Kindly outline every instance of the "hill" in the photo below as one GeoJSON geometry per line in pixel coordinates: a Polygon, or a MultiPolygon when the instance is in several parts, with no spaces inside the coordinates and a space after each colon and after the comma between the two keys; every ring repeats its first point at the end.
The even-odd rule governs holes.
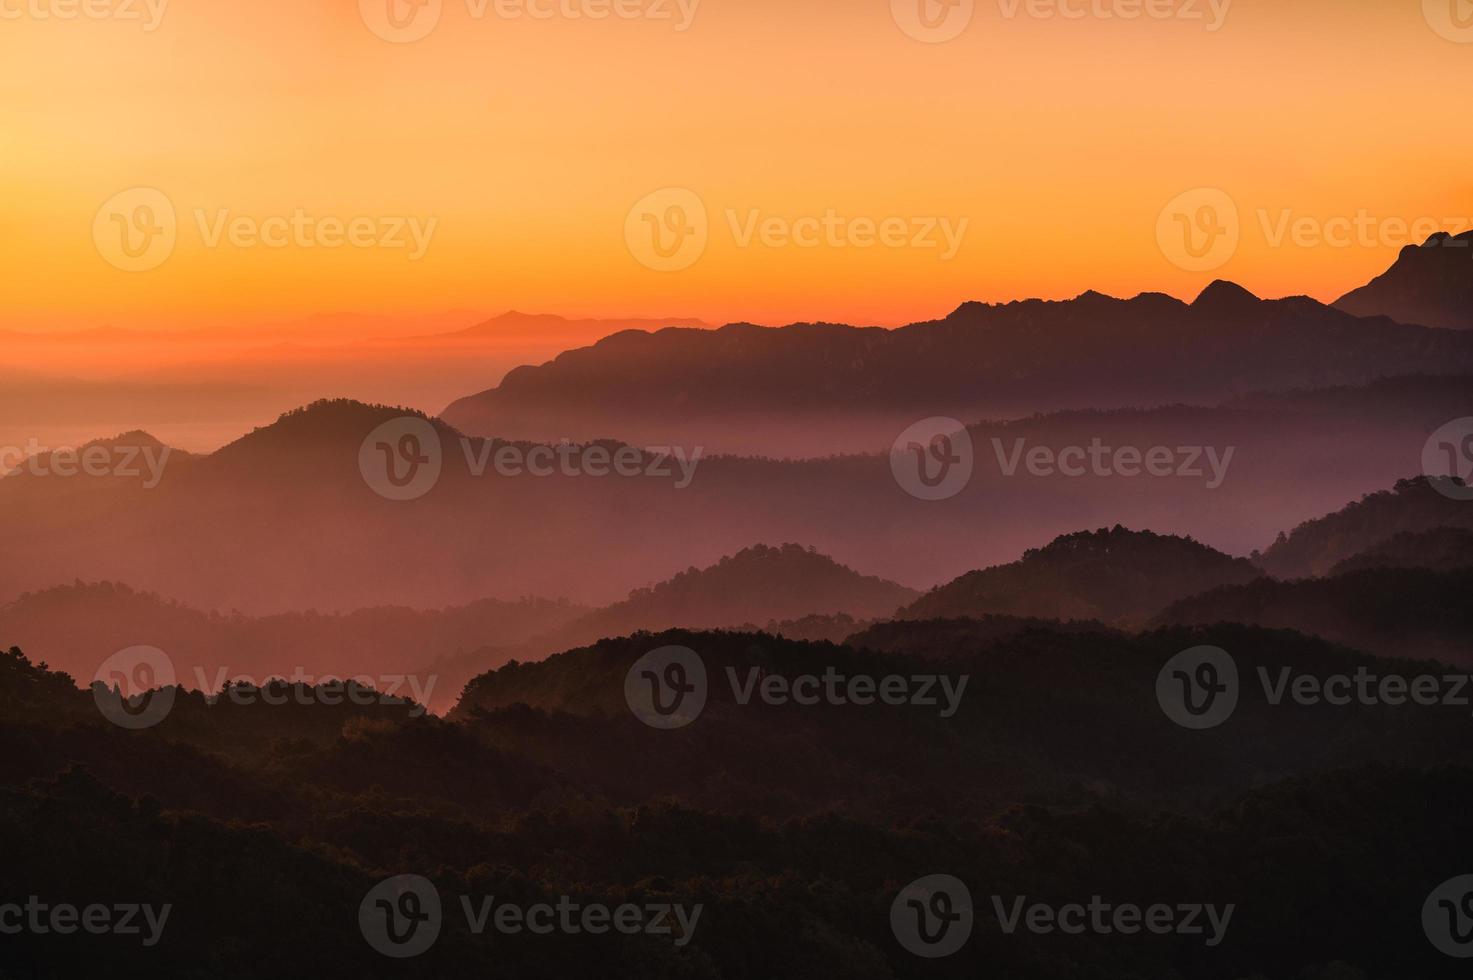
{"type": "Polygon", "coordinates": [[[1473,510],[1463,501],[1453,499],[1437,491],[1428,476],[1397,480],[1392,489],[1370,493],[1332,513],[1303,523],[1278,538],[1261,556],[1259,563],[1269,574],[1283,579],[1325,575],[1338,563],[1376,546],[1400,532],[1423,533],[1439,528],[1473,528],[1473,510]]]}
{"type": "Polygon", "coordinates": [[[1463,330],[1473,329],[1473,230],[1454,236],[1442,232],[1434,235],[1421,246],[1410,245],[1402,249],[1396,261],[1385,273],[1337,300],[1336,307],[1358,316],[1386,316],[1404,323],[1463,330]]]}
{"type": "Polygon", "coordinates": [[[1175,599],[1221,585],[1251,581],[1260,574],[1249,561],[1223,554],[1190,539],[1117,527],[1061,536],[1042,548],[1029,550],[1016,562],[971,572],[933,590],[897,614],[904,619],[973,618],[990,615],[1095,620],[1124,624],[1142,622],[1175,599]]]}
{"type": "MultiPolygon", "coordinates": [[[[210,455],[170,461],[158,485],[80,477],[0,478],[0,602],[81,579],[117,581],[203,609],[262,615],[305,609],[333,612],[394,605],[420,609],[467,605],[489,596],[540,595],[598,608],[626,599],[630,585],[665,580],[675,569],[709,566],[757,542],[799,541],[885,580],[930,588],[977,568],[1011,561],[1027,549],[1083,527],[1132,526],[1192,537],[1226,553],[1247,554],[1281,531],[1392,482],[1416,467],[1427,432],[1469,410],[1468,387],[1424,381],[1367,386],[1361,409],[1344,393],[1301,393],[1284,404],[1237,408],[1186,407],[1072,412],[974,425],[971,480],[952,500],[918,501],[898,485],[885,443],[866,454],[800,461],[704,455],[684,446],[686,471],[668,450],[635,451],[618,442],[546,447],[467,437],[442,422],[432,425],[442,464],[434,485],[412,501],[386,500],[364,479],[363,445],[379,426],[413,412],[345,401],[315,403],[210,455]],[[1169,475],[1043,471],[1007,464],[1021,453],[1054,456],[1098,444],[1107,452],[1167,448],[1179,466],[1169,475]],[[517,458],[548,452],[555,465],[543,475],[501,472],[489,461],[503,451],[517,458]],[[638,461],[622,476],[607,461],[621,450],[638,461]],[[595,476],[580,465],[585,453],[603,461],[595,476]],[[1208,466],[1204,446],[1218,455],[1219,469],[1208,466]]],[[[1357,551],[1395,532],[1394,526],[1356,546],[1357,551]]]]}
{"type": "Polygon", "coordinates": [[[0,636],[86,683],[112,653],[139,644],[161,648],[172,660],[179,683],[190,689],[216,690],[221,679],[247,677],[261,683],[269,676],[358,677],[377,680],[412,675],[422,691],[433,682],[428,705],[437,710],[447,709],[465,682],[497,660],[483,660],[462,667],[453,663],[454,655],[493,644],[514,645],[557,628],[586,611],[567,603],[528,599],[512,602],[484,599],[465,606],[426,610],[392,607],[365,608],[344,614],[298,611],[255,617],[238,613],[206,612],[117,583],[77,583],[23,596],[0,607],[0,636]]]}
{"type": "Polygon", "coordinates": [[[1304,297],[1263,301],[1230,284],[1216,283],[1190,305],[1157,293],[1119,300],[1091,292],[1063,302],[966,303],[944,319],[890,330],[829,324],[797,324],[776,329],[738,323],[713,330],[626,331],[537,367],[525,366],[508,373],[497,387],[457,400],[442,413],[449,423],[468,433],[536,439],[619,437],[641,444],[700,443],[715,451],[799,455],[851,452],[882,445],[916,418],[947,416],[968,421],[1087,407],[1101,409],[1185,402],[1215,402],[1252,391],[1367,383],[1392,374],[1473,372],[1473,335],[1396,323],[1388,318],[1359,318],[1304,297]]]}
{"type": "Polygon", "coordinates": [[[1379,567],[1406,568],[1423,568],[1439,571],[1449,571],[1473,566],[1473,528],[1440,526],[1421,532],[1401,531],[1382,542],[1337,563],[1331,569],[1331,575],[1379,567]]]}
{"type": "Polygon", "coordinates": [[[1424,658],[1473,666],[1473,606],[1467,599],[1473,587],[1473,567],[1448,572],[1411,567],[1369,567],[1325,578],[1285,581],[1263,578],[1244,585],[1227,586],[1175,602],[1157,617],[1158,624],[1206,625],[1229,622],[1295,630],[1383,656],[1424,658]]]}

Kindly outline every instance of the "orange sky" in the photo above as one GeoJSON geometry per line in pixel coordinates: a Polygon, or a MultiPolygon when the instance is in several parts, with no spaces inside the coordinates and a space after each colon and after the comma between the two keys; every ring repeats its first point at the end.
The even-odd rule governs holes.
{"type": "Polygon", "coordinates": [[[1187,297],[1220,275],[1268,296],[1302,291],[1329,300],[1388,266],[1401,242],[1396,227],[1346,248],[1269,238],[1286,216],[1438,220],[1473,215],[1473,42],[1451,17],[1434,30],[1442,0],[1348,3],[1343,0],[1235,0],[1214,32],[1209,0],[1133,0],[1135,5],[1190,6],[1206,19],[1094,16],[1131,8],[1132,0],[1033,1],[977,0],[971,21],[954,41],[924,44],[903,32],[887,0],[701,0],[684,31],[677,0],[525,0],[580,9],[658,2],[671,19],[472,16],[471,0],[444,0],[437,27],[416,43],[388,43],[365,26],[390,0],[249,3],[172,0],[153,31],[127,16],[164,0],[87,0],[117,17],[60,19],[72,0],[0,0],[0,130],[6,141],[0,159],[0,327],[239,325],[323,312],[423,313],[514,308],[582,316],[669,315],[776,323],[808,318],[891,324],[942,315],[963,301],[1158,289],[1187,297]],[[1199,186],[1225,191],[1241,212],[1238,250],[1219,269],[1191,271],[1174,266],[1157,242],[1158,217],[1176,195],[1199,186]],[[704,254],[676,272],[647,268],[625,237],[649,226],[631,208],[655,190],[687,188],[707,211],[704,254]],[[907,244],[933,218],[967,229],[958,249],[869,246],[863,223],[811,248],[739,233],[751,220],[820,218],[827,215],[905,223],[907,244]],[[98,210],[116,194],[153,187],[176,212],[176,240],[161,265],[125,272],[103,256],[123,229],[98,210]],[[222,220],[298,215],[329,224],[275,247],[209,236],[222,220]],[[409,247],[322,247],[357,217],[366,242],[402,222],[429,232],[421,258],[409,247]]]}

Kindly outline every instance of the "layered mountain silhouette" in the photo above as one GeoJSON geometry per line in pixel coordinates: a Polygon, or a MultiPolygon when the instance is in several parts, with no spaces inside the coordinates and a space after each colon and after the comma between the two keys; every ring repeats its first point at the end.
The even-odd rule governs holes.
{"type": "Polygon", "coordinates": [[[1243,585],[1227,586],[1174,603],[1157,618],[1160,624],[1206,625],[1229,622],[1295,630],[1387,657],[1435,660],[1473,666],[1473,605],[1467,598],[1473,590],[1473,567],[1441,572],[1425,568],[1383,566],[1358,569],[1329,577],[1283,581],[1265,578],[1243,585]]]}
{"type": "MultiPolygon", "coordinates": [[[[85,684],[111,653],[140,644],[160,648],[170,657],[179,683],[190,689],[216,691],[223,681],[249,677],[259,683],[272,676],[320,678],[329,676],[377,679],[414,672],[425,682],[430,664],[493,644],[516,645],[553,631],[587,611],[579,606],[544,600],[500,601],[486,598],[466,606],[424,610],[395,607],[366,608],[343,614],[298,611],[258,617],[202,611],[119,583],[78,583],[20,597],[0,607],[0,634],[85,684]]],[[[489,666],[483,660],[463,673],[437,672],[428,705],[438,711],[449,706],[469,678],[489,666]]]]}
{"type": "Polygon", "coordinates": [[[383,972],[383,957],[363,942],[352,913],[387,872],[422,868],[442,897],[494,895],[502,903],[702,903],[704,915],[685,950],[665,938],[480,934],[455,926],[450,902],[436,947],[410,972],[481,974],[771,977],[842,974],[875,979],[913,974],[919,959],[888,938],[885,918],[898,890],[923,868],[938,868],[1006,895],[1202,896],[1240,908],[1227,942],[1208,950],[1197,935],[1123,944],[1114,937],[978,936],[950,961],[962,974],[1140,976],[1343,978],[1443,974],[1447,960],[1425,941],[1416,915],[1428,888],[1468,858],[1460,833],[1473,800],[1466,711],[1353,704],[1333,711],[1271,705],[1249,684],[1227,729],[1183,735],[1155,707],[1156,671],[1177,649],[1209,639],[1234,652],[1246,677],[1287,664],[1318,674],[1437,672],[1437,664],[1373,659],[1289,632],[1230,626],[1219,631],[1032,633],[979,647],[943,669],[975,678],[957,713],[946,720],[924,707],[737,705],[721,681],[727,669],[913,675],[913,656],[782,641],[760,634],[680,632],[611,640],[537,664],[506,667],[477,684],[488,702],[510,701],[453,723],[407,716],[402,706],[308,703],[233,705],[184,694],[158,728],[125,734],[98,717],[89,694],[14,651],[0,654],[0,842],[8,856],[7,880],[29,886],[65,882],[79,893],[173,905],[165,941],[152,948],[81,933],[60,944],[24,930],[3,947],[7,972],[83,976],[103,957],[117,972],[242,977],[238,954],[220,941],[244,927],[275,940],[251,951],[250,972],[350,979],[383,972]],[[666,733],[640,725],[622,703],[623,676],[645,650],[666,642],[697,650],[715,681],[706,711],[690,727],[666,733]],[[1355,852],[1356,876],[1326,874],[1355,852]]]}
{"type": "Polygon", "coordinates": [[[769,623],[809,616],[847,616],[857,620],[887,617],[919,596],[919,592],[878,577],[863,575],[810,548],[787,543],[779,547],[760,545],[746,548],[704,569],[691,568],[653,586],[632,591],[627,599],[576,618],[551,639],[565,647],[605,637],[624,635],[640,630],[758,627],[769,623]]]}
{"type": "MultiPolygon", "coordinates": [[[[596,608],[624,599],[631,584],[665,580],[673,569],[708,566],[757,542],[799,541],[890,581],[931,588],[974,569],[1010,562],[1027,549],[1083,527],[1148,527],[1162,534],[1188,535],[1226,554],[1247,554],[1284,529],[1328,513],[1417,469],[1427,432],[1470,411],[1466,377],[1392,379],[1359,388],[1254,396],[1228,406],[1069,412],[973,426],[974,464],[970,481],[955,498],[932,503],[913,498],[897,483],[885,443],[864,454],[804,461],[704,456],[684,484],[675,459],[645,451],[634,475],[503,475],[487,462],[503,448],[522,455],[535,446],[469,438],[437,421],[442,466],[436,484],[415,500],[393,502],[374,491],[359,468],[363,442],[381,425],[414,412],[347,401],[320,402],[293,412],[208,456],[171,456],[158,486],[148,490],[143,481],[30,475],[0,480],[0,542],[0,601],[80,580],[124,582],[200,609],[260,615],[306,609],[333,612],[394,605],[425,609],[467,605],[490,596],[538,595],[596,608]],[[1053,453],[1097,443],[1104,449],[1168,447],[1177,464],[1169,476],[1038,472],[1008,462],[1041,447],[1053,453]],[[1203,447],[1231,460],[1215,484],[1203,447]]],[[[1274,575],[1323,574],[1336,562],[1401,530],[1467,524],[1435,500],[1434,511],[1416,525],[1389,523],[1299,572],[1288,556],[1300,545],[1273,551],[1265,568],[1274,575]]],[[[605,459],[621,445],[610,441],[597,448],[605,459]]]]}
{"type": "Polygon", "coordinates": [[[625,331],[541,365],[513,370],[495,388],[455,401],[442,413],[449,423],[466,432],[511,438],[584,439],[615,436],[640,444],[678,442],[743,453],[819,455],[873,448],[918,418],[941,415],[968,421],[1085,407],[1099,409],[1172,403],[1213,403],[1253,391],[1366,383],[1391,374],[1473,372],[1473,335],[1398,323],[1388,317],[1361,318],[1305,297],[1263,301],[1231,283],[1216,282],[1190,304],[1158,293],[1117,300],[1092,291],[1063,302],[966,303],[944,319],[890,330],[826,324],[799,324],[773,329],[738,323],[715,330],[625,331]]]}
{"type": "Polygon", "coordinates": [[[1191,539],[1116,527],[1061,536],[1042,548],[1030,550],[1018,561],[969,573],[926,594],[899,614],[903,619],[947,619],[1003,616],[1102,621],[1121,624],[1141,623],[1174,600],[1222,585],[1248,582],[1261,574],[1250,562],[1220,553],[1191,539]]]}
{"type": "Polygon", "coordinates": [[[1341,562],[1380,546],[1401,532],[1420,534],[1446,528],[1473,529],[1473,506],[1438,491],[1432,483],[1448,478],[1417,477],[1397,481],[1392,489],[1373,492],[1331,514],[1302,523],[1287,534],[1281,534],[1274,544],[1263,552],[1258,564],[1272,575],[1283,579],[1327,575],[1341,562]]]}
{"type": "Polygon", "coordinates": [[[1390,270],[1365,285],[1354,290],[1334,302],[1336,307],[1358,316],[1386,316],[1401,322],[1454,329],[1473,329],[1473,230],[1454,236],[1444,233],[1434,234],[1424,245],[1404,247],[1390,270]]]}
{"type": "Polygon", "coordinates": [[[1448,571],[1473,566],[1473,528],[1441,526],[1418,532],[1405,531],[1399,532],[1384,541],[1335,564],[1330,571],[1331,575],[1371,568],[1385,567],[1396,568],[1424,568],[1436,571],[1448,571]]]}

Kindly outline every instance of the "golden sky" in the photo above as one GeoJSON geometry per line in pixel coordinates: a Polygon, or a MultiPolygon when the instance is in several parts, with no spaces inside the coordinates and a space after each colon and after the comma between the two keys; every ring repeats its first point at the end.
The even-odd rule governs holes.
{"type": "Polygon", "coordinates": [[[583,316],[681,316],[776,323],[808,319],[891,324],[943,315],[963,301],[1160,290],[1187,297],[1220,276],[1266,295],[1307,293],[1328,301],[1382,270],[1416,225],[1462,231],[1473,218],[1473,4],[1460,0],[1217,0],[933,0],[506,0],[267,0],[0,0],[0,233],[0,328],[239,325],[323,312],[418,314],[515,309],[583,316]],[[1237,207],[1237,245],[1210,269],[1181,268],[1157,238],[1168,202],[1203,187],[1237,207]],[[652,235],[685,232],[685,251],[658,256],[652,235]],[[123,240],[170,224],[171,235],[129,239],[161,252],[119,253],[123,240]]]}

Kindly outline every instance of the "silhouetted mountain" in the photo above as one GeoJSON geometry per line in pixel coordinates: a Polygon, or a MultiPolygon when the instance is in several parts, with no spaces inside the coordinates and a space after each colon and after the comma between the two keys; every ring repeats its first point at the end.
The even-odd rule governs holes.
{"type": "Polygon", "coordinates": [[[914,656],[777,640],[760,634],[676,633],[630,637],[486,676],[476,690],[507,705],[452,724],[378,706],[207,703],[191,694],[155,729],[126,733],[87,713],[92,697],[13,654],[1,655],[0,814],[7,884],[20,892],[172,904],[166,939],[153,948],[80,933],[61,942],[24,930],[0,947],[0,968],[19,976],[88,975],[101,957],[119,976],[150,972],[213,978],[300,974],[346,979],[383,974],[384,958],[365,943],[353,915],[370,888],[390,874],[421,873],[433,880],[446,910],[435,948],[394,968],[407,977],[633,975],[660,980],[832,975],[872,978],[915,976],[928,964],[885,937],[889,907],[904,884],[939,869],[993,895],[1230,902],[1239,910],[1224,944],[1206,948],[1200,935],[1118,943],[1111,937],[1002,936],[991,917],[978,916],[977,936],[946,963],[959,976],[1240,979],[1441,976],[1447,961],[1424,940],[1417,913],[1430,887],[1473,859],[1461,831],[1473,799],[1465,710],[1354,704],[1332,710],[1272,704],[1250,683],[1224,727],[1184,734],[1155,705],[1160,665],[1182,648],[1209,641],[1234,652],[1244,677],[1286,666],[1317,674],[1438,672],[1437,664],[1373,660],[1294,633],[1236,627],[1146,633],[1024,631],[944,661],[941,671],[973,678],[951,718],[919,705],[740,705],[727,693],[723,669],[913,676],[914,656]],[[662,937],[471,933],[459,915],[459,897],[493,896],[502,904],[701,902],[704,912],[687,948],[662,937]],[[642,726],[623,705],[624,676],[639,655],[665,643],[685,643],[705,659],[713,697],[695,723],[671,733],[642,726]],[[244,958],[223,937],[272,936],[244,958]]]}
{"type": "Polygon", "coordinates": [[[1467,502],[1451,498],[1435,490],[1431,481],[1439,478],[1418,477],[1398,481],[1391,490],[1371,493],[1331,514],[1302,523],[1287,535],[1283,534],[1260,556],[1259,565],[1278,578],[1296,578],[1328,574],[1336,564],[1378,545],[1400,532],[1424,532],[1443,527],[1473,528],[1473,509],[1467,502]]]}
{"type": "Polygon", "coordinates": [[[1387,316],[1404,323],[1455,329],[1473,329],[1473,230],[1454,237],[1444,232],[1437,233],[1421,246],[1410,245],[1403,248],[1390,269],[1367,284],[1352,291],[1335,302],[1336,307],[1358,316],[1387,316]]]}
{"type": "Polygon", "coordinates": [[[891,330],[804,323],[776,329],[736,323],[719,329],[621,333],[537,367],[522,367],[507,374],[499,386],[452,403],[443,416],[460,430],[509,438],[582,439],[615,436],[643,445],[678,443],[743,453],[815,455],[873,449],[918,418],[946,415],[966,421],[1086,407],[1100,409],[1179,402],[1208,403],[1257,390],[1364,383],[1393,374],[1473,371],[1473,338],[1457,332],[1412,327],[1384,318],[1360,319],[1305,297],[1261,301],[1235,285],[1218,281],[1190,305],[1156,293],[1121,301],[1092,292],[1062,303],[1031,300],[1000,305],[966,303],[945,319],[891,330]]]}
{"type": "Polygon", "coordinates": [[[1473,528],[1443,526],[1420,532],[1400,532],[1384,541],[1335,564],[1331,570],[1331,575],[1379,567],[1408,568],[1424,568],[1436,571],[1445,571],[1473,567],[1473,528]]]}
{"type": "Polygon", "coordinates": [[[412,338],[397,338],[379,343],[402,344],[406,341],[435,342],[458,342],[483,339],[504,342],[539,340],[562,343],[567,347],[586,345],[624,330],[656,330],[664,328],[680,328],[703,329],[708,327],[703,321],[693,318],[617,318],[603,319],[589,318],[573,319],[550,314],[532,314],[510,311],[464,329],[412,338]]]}
{"type": "Polygon", "coordinates": [[[1250,562],[1221,553],[1190,539],[1119,527],[1065,535],[1040,548],[1027,551],[1019,561],[971,572],[933,590],[898,614],[899,618],[919,620],[969,618],[996,615],[1072,620],[1096,620],[1125,624],[1141,622],[1177,598],[1225,584],[1247,582],[1261,574],[1250,562]]]}
{"type": "Polygon", "coordinates": [[[1229,622],[1297,630],[1382,656],[1436,659],[1448,663],[1473,664],[1473,604],[1467,600],[1473,592],[1473,568],[1442,572],[1423,568],[1370,567],[1325,578],[1285,581],[1263,578],[1245,585],[1227,586],[1174,603],[1156,618],[1160,624],[1204,625],[1229,622]]]}
{"type": "Polygon", "coordinates": [[[390,607],[369,608],[341,614],[300,611],[257,617],[206,612],[116,583],[76,584],[28,594],[0,607],[0,635],[85,683],[114,652],[137,645],[155,646],[170,656],[179,683],[189,689],[216,691],[224,680],[246,677],[261,683],[268,677],[414,677],[431,709],[446,710],[468,680],[501,660],[483,659],[457,668],[454,657],[461,652],[481,650],[491,643],[515,645],[560,627],[587,610],[567,603],[533,599],[510,602],[486,599],[465,606],[431,610],[390,607]]]}
{"type": "MultiPolygon", "coordinates": [[[[639,454],[631,476],[612,473],[607,462],[621,443],[547,448],[468,438],[436,422],[443,466],[435,484],[416,500],[381,498],[360,472],[360,451],[371,432],[407,411],[342,401],[313,404],[209,456],[170,461],[158,486],[81,477],[0,480],[0,601],[82,579],[119,581],[205,609],[261,614],[308,608],[329,612],[388,605],[428,608],[468,604],[489,596],[542,595],[599,607],[625,598],[631,584],[662,580],[674,569],[709,565],[756,542],[800,541],[888,581],[932,587],[973,569],[1010,561],[1027,549],[1079,528],[1121,524],[1192,537],[1224,552],[1246,554],[1281,531],[1416,470],[1428,431],[1472,411],[1469,385],[1448,378],[1382,382],[1354,392],[1298,393],[1240,408],[1170,407],[1146,410],[1080,411],[972,426],[973,470],[969,483],[952,500],[919,501],[899,487],[884,445],[867,455],[796,461],[705,456],[692,471],[655,451],[639,454]],[[1098,445],[1104,452],[1170,450],[1169,476],[1032,469],[1025,460],[1036,451],[1049,456],[1098,445]],[[572,476],[555,464],[549,476],[499,473],[491,458],[502,451],[524,460],[533,451],[568,454],[572,476]],[[604,475],[587,475],[579,463],[585,452],[601,456],[604,475]]],[[[1353,548],[1364,548],[1399,530],[1392,526],[1353,548]]]]}
{"type": "Polygon", "coordinates": [[[579,617],[554,637],[560,648],[642,630],[756,627],[770,622],[810,615],[846,615],[863,618],[887,616],[919,597],[919,592],[875,576],[865,576],[811,549],[793,543],[775,547],[760,545],[744,549],[704,569],[691,568],[649,588],[634,589],[626,600],[579,617]]]}

